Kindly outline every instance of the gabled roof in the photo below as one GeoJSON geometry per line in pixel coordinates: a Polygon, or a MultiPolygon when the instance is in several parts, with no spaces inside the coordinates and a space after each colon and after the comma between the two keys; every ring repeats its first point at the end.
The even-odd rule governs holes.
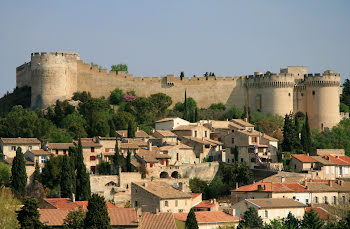
{"type": "Polygon", "coordinates": [[[291,154],[291,156],[300,161],[304,163],[309,163],[318,162],[315,159],[310,156],[303,154],[291,154]]]}
{"type": "Polygon", "coordinates": [[[42,149],[38,149],[40,150],[29,150],[30,152],[36,156],[43,156],[41,155],[45,156],[43,155],[47,156],[52,154],[51,153],[42,149]]]}
{"type": "Polygon", "coordinates": [[[206,138],[203,139],[190,136],[183,136],[184,139],[188,139],[188,140],[196,142],[201,144],[208,145],[215,145],[213,146],[219,145],[223,145],[223,143],[221,142],[206,138]]]}
{"type": "Polygon", "coordinates": [[[345,150],[343,149],[316,149],[316,154],[322,156],[324,154],[332,154],[341,155],[345,155],[345,150]]]}
{"type": "Polygon", "coordinates": [[[189,194],[181,191],[174,188],[170,185],[164,182],[152,181],[150,182],[135,182],[134,184],[143,189],[162,199],[173,199],[186,198],[190,198],[193,197],[189,194]]]}
{"type": "Polygon", "coordinates": [[[258,182],[253,184],[242,186],[236,189],[232,190],[232,192],[281,192],[306,192],[307,190],[305,187],[297,183],[281,183],[275,182],[277,183],[262,182],[258,182]],[[259,191],[259,187],[261,188],[259,191]]]}
{"type": "Polygon", "coordinates": [[[153,135],[155,137],[161,136],[162,137],[177,137],[177,135],[170,131],[166,130],[158,130],[154,132],[153,135]]]}
{"type": "MultiPolygon", "coordinates": [[[[102,147],[102,145],[98,143],[91,141],[81,141],[82,146],[83,148],[98,147],[102,147]]],[[[78,142],[76,141],[73,143],[76,145],[78,145],[78,142]]]]}
{"type": "MultiPolygon", "coordinates": [[[[5,163],[11,166],[12,166],[13,162],[13,159],[15,158],[11,158],[7,157],[4,161],[5,163]]],[[[25,158],[25,165],[28,166],[33,166],[35,163],[27,158],[25,158]]]]}
{"type": "Polygon", "coordinates": [[[203,201],[194,206],[194,208],[211,208],[217,205],[219,203],[215,202],[215,203],[207,201],[203,201]]]}
{"type": "Polygon", "coordinates": [[[169,121],[174,120],[180,118],[178,117],[167,117],[169,118],[164,118],[157,121],[155,122],[157,123],[169,121]]]}
{"type": "Polygon", "coordinates": [[[254,127],[254,125],[250,123],[243,121],[245,120],[239,119],[232,119],[231,122],[232,122],[239,125],[243,127],[254,127]]]}
{"type": "Polygon", "coordinates": [[[313,156],[311,157],[317,161],[317,162],[327,166],[328,165],[337,165],[337,164],[320,156],[313,156]]]}
{"type": "Polygon", "coordinates": [[[306,208],[304,207],[308,206],[300,202],[296,201],[292,199],[284,198],[261,198],[257,199],[248,199],[244,200],[258,207],[259,208],[297,208],[301,207],[302,208],[306,208]]]}
{"type": "Polygon", "coordinates": [[[142,229],[155,229],[159,228],[166,229],[176,229],[176,226],[174,217],[172,213],[161,213],[155,214],[147,212],[143,212],[145,213],[142,213],[142,229]]]}
{"type": "Polygon", "coordinates": [[[136,153],[137,157],[138,156],[146,162],[149,163],[154,163],[158,162],[158,159],[172,159],[170,158],[172,157],[167,154],[162,154],[157,151],[159,151],[157,147],[153,146],[152,149],[152,151],[145,149],[139,149],[136,153]]]}
{"type": "MultiPolygon", "coordinates": [[[[79,207],[81,207],[84,209],[86,209],[88,205],[88,201],[77,201],[73,202],[70,198],[44,198],[43,200],[47,203],[53,207],[57,209],[66,210],[70,210],[75,209],[79,207]]],[[[106,202],[107,208],[118,208],[118,207],[109,202],[106,202]]]]}
{"type": "Polygon", "coordinates": [[[316,213],[317,213],[320,218],[320,219],[325,220],[327,220],[335,218],[335,217],[330,214],[329,213],[327,210],[321,207],[306,207],[305,211],[307,212],[311,211],[312,208],[316,213]]]}
{"type": "Polygon", "coordinates": [[[41,144],[41,142],[36,138],[24,138],[18,137],[20,138],[1,138],[1,141],[5,144],[41,144]]]}
{"type": "MultiPolygon", "coordinates": [[[[225,213],[226,212],[218,211],[197,211],[195,213],[198,224],[225,222],[237,222],[241,219],[239,217],[230,215],[225,213]]],[[[176,219],[185,222],[187,218],[188,213],[174,213],[175,220],[176,219]]]]}
{"type": "Polygon", "coordinates": [[[74,147],[74,144],[72,143],[49,143],[47,144],[48,148],[49,149],[53,149],[51,150],[59,149],[57,150],[61,149],[65,149],[68,150],[70,146],[71,147],[74,147]]]}
{"type": "Polygon", "coordinates": [[[343,155],[334,155],[331,154],[327,155],[329,159],[329,161],[330,161],[337,164],[338,165],[346,165],[350,166],[350,157],[343,155]]]}
{"type": "Polygon", "coordinates": [[[278,143],[279,140],[270,136],[266,134],[263,134],[262,137],[270,141],[277,141],[278,143]]]}

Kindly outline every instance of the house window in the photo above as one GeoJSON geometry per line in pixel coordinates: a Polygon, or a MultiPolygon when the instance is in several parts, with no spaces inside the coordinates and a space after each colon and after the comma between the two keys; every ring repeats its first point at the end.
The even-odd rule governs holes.
{"type": "Polygon", "coordinates": [[[256,159],[255,158],[251,158],[251,162],[255,163],[256,161],[256,159]]]}
{"type": "Polygon", "coordinates": [[[194,131],[194,137],[197,137],[197,131],[194,131]]]}
{"type": "Polygon", "coordinates": [[[150,163],[150,168],[152,168],[153,167],[153,163],[150,163]]]}
{"type": "Polygon", "coordinates": [[[17,151],[16,150],[16,146],[11,146],[11,150],[17,151]]]}
{"type": "Polygon", "coordinates": [[[165,201],[164,205],[166,206],[164,207],[168,207],[168,201],[165,201]]]}
{"type": "Polygon", "coordinates": [[[309,204],[309,199],[305,199],[306,204],[309,204]]]}
{"type": "Polygon", "coordinates": [[[92,173],[95,173],[95,166],[90,166],[90,169],[92,173]]]}
{"type": "Polygon", "coordinates": [[[47,160],[47,156],[41,156],[40,159],[40,163],[45,163],[47,160]]]}
{"type": "Polygon", "coordinates": [[[328,204],[328,197],[326,196],[324,196],[324,203],[327,204],[328,204]]]}
{"type": "Polygon", "coordinates": [[[257,137],[252,137],[252,143],[257,143],[257,137]]]}
{"type": "Polygon", "coordinates": [[[333,196],[333,204],[336,204],[337,202],[337,197],[335,196],[333,196]]]}
{"type": "Polygon", "coordinates": [[[27,149],[28,150],[32,150],[32,146],[28,146],[27,149]]]}
{"type": "Polygon", "coordinates": [[[138,201],[135,201],[135,207],[138,207],[138,201]]]}
{"type": "Polygon", "coordinates": [[[207,136],[207,131],[203,132],[206,134],[204,134],[206,138],[207,136]]]}
{"type": "Polygon", "coordinates": [[[90,156],[90,161],[95,161],[96,160],[96,156],[90,156]]]}
{"type": "Polygon", "coordinates": [[[243,162],[243,158],[241,158],[241,162],[243,162]]]}
{"type": "Polygon", "coordinates": [[[264,148],[258,148],[258,152],[261,153],[265,152],[264,151],[264,148]]]}
{"type": "Polygon", "coordinates": [[[175,207],[178,207],[178,200],[175,200],[175,207]]]}
{"type": "Polygon", "coordinates": [[[91,152],[94,152],[95,151],[94,147],[91,147],[91,152]]]}
{"type": "Polygon", "coordinates": [[[66,154],[66,150],[64,148],[63,153],[65,156],[66,154]]]}
{"type": "Polygon", "coordinates": [[[164,159],[162,159],[161,164],[164,165],[165,163],[164,159]]]}
{"type": "Polygon", "coordinates": [[[342,196],[342,201],[344,205],[346,202],[346,197],[344,196],[342,196]]]}
{"type": "Polygon", "coordinates": [[[317,195],[314,199],[314,202],[317,203],[319,202],[318,199],[317,195]]]}
{"type": "Polygon", "coordinates": [[[268,210],[265,210],[264,214],[265,218],[268,218],[268,210]]]}
{"type": "Polygon", "coordinates": [[[231,141],[232,144],[234,144],[234,138],[232,138],[231,141]]]}
{"type": "Polygon", "coordinates": [[[56,149],[56,155],[58,155],[59,151],[60,150],[56,149]]]}
{"type": "Polygon", "coordinates": [[[312,91],[312,95],[315,95],[315,91],[312,91]]]}

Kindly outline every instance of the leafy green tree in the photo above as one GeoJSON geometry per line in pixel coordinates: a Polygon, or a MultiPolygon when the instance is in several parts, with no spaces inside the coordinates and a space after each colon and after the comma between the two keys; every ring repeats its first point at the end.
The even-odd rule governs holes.
{"type": "Polygon", "coordinates": [[[72,99],[75,101],[79,101],[84,103],[92,98],[91,93],[89,92],[84,91],[82,92],[75,92],[73,95],[72,99]]]}
{"type": "Polygon", "coordinates": [[[350,80],[348,79],[346,79],[343,85],[343,90],[341,98],[341,102],[347,106],[350,107],[350,80]]]}
{"type": "Polygon", "coordinates": [[[290,211],[285,219],[284,217],[283,219],[283,223],[287,228],[288,229],[299,229],[300,227],[300,223],[298,219],[296,218],[295,217],[290,211]]]}
{"type": "Polygon", "coordinates": [[[236,162],[232,164],[224,164],[220,165],[220,173],[223,178],[223,181],[227,184],[228,184],[232,187],[234,187],[237,182],[240,185],[244,185],[248,183],[251,179],[253,175],[251,170],[249,168],[245,163],[236,162]]]}
{"type": "Polygon", "coordinates": [[[242,117],[243,113],[241,110],[234,105],[232,106],[228,109],[224,115],[224,118],[227,119],[238,119],[242,117]]]}
{"type": "Polygon", "coordinates": [[[209,106],[209,109],[216,110],[226,110],[226,108],[224,104],[220,102],[221,103],[214,103],[209,106]]]}
{"type": "Polygon", "coordinates": [[[126,162],[126,166],[127,172],[132,172],[131,156],[131,154],[129,148],[127,152],[126,162]]]}
{"type": "Polygon", "coordinates": [[[87,137],[87,131],[86,133],[87,125],[86,120],[79,114],[76,112],[74,112],[74,113],[66,115],[62,120],[62,126],[68,131],[69,135],[73,137],[75,139],[87,137]]]}
{"type": "Polygon", "coordinates": [[[342,112],[349,113],[350,111],[350,110],[349,106],[344,103],[340,102],[340,112],[342,112]]]}
{"type": "Polygon", "coordinates": [[[258,229],[263,227],[263,221],[259,215],[256,209],[252,207],[249,207],[247,211],[244,212],[243,217],[240,221],[238,227],[236,228],[240,229],[247,228],[254,229],[258,229]]]}
{"type": "Polygon", "coordinates": [[[323,227],[324,223],[319,217],[317,213],[313,209],[309,210],[311,211],[305,212],[302,222],[301,220],[301,228],[304,229],[319,229],[323,227]]]}
{"type": "Polygon", "coordinates": [[[86,212],[80,207],[76,210],[71,210],[68,214],[66,218],[64,220],[64,228],[69,229],[84,229],[84,221],[86,214],[86,212]]]}
{"type": "Polygon", "coordinates": [[[62,167],[61,172],[62,170],[60,186],[61,188],[61,197],[68,198],[72,197],[72,189],[73,187],[72,180],[73,182],[72,173],[71,169],[72,170],[71,166],[70,159],[67,155],[64,155],[62,163],[62,167]]]}
{"type": "Polygon", "coordinates": [[[150,101],[152,102],[155,109],[157,119],[158,118],[162,118],[167,116],[167,109],[171,106],[172,102],[172,98],[167,95],[163,93],[159,93],[155,94],[152,94],[149,98],[150,101]]]}
{"type": "Polygon", "coordinates": [[[185,76],[184,77],[184,73],[183,70],[180,74],[180,80],[182,80],[185,76]]]}
{"type": "Polygon", "coordinates": [[[116,138],[115,148],[115,152],[113,158],[114,169],[118,172],[115,173],[119,175],[119,168],[121,164],[121,156],[119,152],[118,140],[116,138]]]}
{"type": "Polygon", "coordinates": [[[75,159],[76,159],[75,165],[76,171],[76,194],[77,200],[87,200],[91,197],[90,180],[89,174],[86,170],[86,167],[84,163],[84,159],[83,154],[81,141],[79,138],[78,144],[76,148],[76,155],[75,159]]]}
{"type": "Polygon", "coordinates": [[[207,188],[208,185],[207,182],[204,181],[196,177],[191,179],[190,178],[189,185],[189,186],[192,192],[195,193],[204,193],[207,188]]]}
{"type": "Polygon", "coordinates": [[[134,123],[130,120],[129,119],[128,126],[128,130],[127,128],[128,132],[128,138],[135,138],[135,130],[134,123]]]}
{"type": "Polygon", "coordinates": [[[179,112],[183,112],[184,110],[184,103],[178,102],[177,102],[174,107],[173,109],[179,112]]]}
{"type": "Polygon", "coordinates": [[[58,156],[51,155],[49,160],[46,161],[45,164],[44,168],[42,169],[41,180],[43,185],[48,188],[52,191],[56,191],[60,192],[60,182],[61,178],[62,166],[63,156],[60,155],[58,156]]]}
{"type": "Polygon", "coordinates": [[[124,90],[122,90],[118,88],[117,88],[113,90],[110,95],[109,100],[110,104],[116,105],[120,105],[118,104],[122,103],[124,95],[125,95],[123,91],[124,90]]]}
{"type": "Polygon", "coordinates": [[[198,224],[195,213],[192,207],[189,213],[188,212],[187,218],[185,223],[186,229],[199,229],[198,224]]]}
{"type": "Polygon", "coordinates": [[[26,187],[27,183],[27,175],[26,171],[24,155],[23,155],[21,147],[18,147],[16,151],[16,156],[14,157],[12,166],[11,171],[12,176],[11,177],[11,187],[13,192],[19,195],[21,195],[25,194],[26,187]]]}
{"type": "Polygon", "coordinates": [[[31,228],[35,229],[39,228],[43,228],[44,226],[40,221],[39,219],[40,215],[38,209],[38,204],[37,200],[33,197],[25,197],[23,201],[23,206],[20,211],[16,212],[18,213],[17,219],[22,229],[23,228],[31,228]]]}
{"type": "Polygon", "coordinates": [[[17,217],[16,210],[21,203],[20,202],[13,194],[10,190],[6,188],[0,187],[0,217],[0,228],[7,229],[18,228],[17,217]]]}
{"type": "Polygon", "coordinates": [[[283,129],[283,138],[282,147],[283,151],[293,152],[299,149],[300,149],[300,139],[298,138],[298,134],[295,126],[294,117],[292,113],[288,115],[286,113],[285,117],[285,121],[283,129]]]}
{"type": "Polygon", "coordinates": [[[250,114],[250,118],[249,119],[250,123],[254,124],[257,130],[266,134],[279,140],[281,143],[283,138],[282,134],[282,130],[284,123],[284,119],[282,116],[275,114],[264,114],[260,112],[254,112],[250,114]]]}
{"type": "Polygon", "coordinates": [[[26,86],[20,88],[16,87],[13,91],[12,93],[8,93],[3,96],[0,100],[0,116],[3,116],[7,114],[14,106],[19,105],[23,107],[24,108],[29,108],[31,105],[31,88],[26,86]]]}
{"type": "Polygon", "coordinates": [[[70,134],[66,129],[63,129],[54,127],[52,131],[50,132],[49,139],[50,142],[61,143],[72,142],[73,137],[70,134]]]}
{"type": "Polygon", "coordinates": [[[86,216],[84,222],[84,228],[90,229],[103,228],[103,229],[107,228],[111,228],[110,224],[110,220],[107,209],[106,203],[104,197],[100,196],[96,194],[93,194],[89,200],[87,210],[86,216]]]}
{"type": "Polygon", "coordinates": [[[0,189],[4,184],[4,186],[8,186],[10,184],[11,170],[10,166],[2,162],[0,162],[0,189]]]}
{"type": "Polygon", "coordinates": [[[111,71],[114,71],[118,74],[119,71],[124,71],[127,75],[128,71],[128,66],[125,64],[120,64],[116,65],[112,65],[111,67],[111,71]]]}
{"type": "Polygon", "coordinates": [[[128,129],[128,125],[130,121],[134,127],[135,125],[135,118],[131,113],[123,111],[118,111],[118,112],[115,117],[116,129],[119,130],[124,130],[128,129]]]}
{"type": "Polygon", "coordinates": [[[311,153],[312,147],[311,133],[308,120],[308,116],[306,112],[305,121],[305,122],[302,129],[301,136],[301,144],[303,148],[304,151],[308,153],[311,153]]]}

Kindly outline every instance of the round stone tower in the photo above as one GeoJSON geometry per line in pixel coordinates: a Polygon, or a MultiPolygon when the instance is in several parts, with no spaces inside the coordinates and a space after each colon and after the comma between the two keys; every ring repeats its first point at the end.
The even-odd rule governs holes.
{"type": "Polygon", "coordinates": [[[256,73],[254,76],[248,76],[246,80],[246,85],[248,93],[249,101],[249,106],[252,111],[259,111],[266,114],[269,113],[283,115],[293,112],[293,89],[295,84],[293,75],[288,73],[279,75],[273,74],[265,74],[265,75],[256,73]]]}
{"type": "Polygon", "coordinates": [[[335,126],[340,120],[339,106],[340,96],[340,74],[336,74],[330,70],[326,70],[323,75],[319,74],[309,74],[305,76],[306,94],[306,103],[307,111],[309,119],[309,123],[312,128],[317,128],[323,130],[335,126]]]}
{"type": "Polygon", "coordinates": [[[56,102],[56,100],[63,100],[71,98],[72,94],[77,91],[77,62],[80,58],[78,54],[73,52],[52,52],[48,55],[48,54],[44,52],[39,53],[31,53],[31,82],[30,82],[32,89],[32,108],[44,108],[56,102]]]}

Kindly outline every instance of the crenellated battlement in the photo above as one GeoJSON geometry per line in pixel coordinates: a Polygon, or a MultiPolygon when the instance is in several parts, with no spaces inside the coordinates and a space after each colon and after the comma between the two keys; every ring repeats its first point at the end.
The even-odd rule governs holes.
{"type": "Polygon", "coordinates": [[[340,74],[337,74],[332,71],[326,70],[323,75],[319,73],[312,74],[308,74],[304,76],[304,83],[306,86],[321,87],[339,87],[340,85],[340,74]]]}
{"type": "Polygon", "coordinates": [[[295,80],[293,74],[286,73],[282,73],[280,74],[262,74],[250,75],[245,77],[245,86],[248,88],[261,88],[272,87],[281,88],[290,87],[294,87],[295,83],[295,80]]]}

